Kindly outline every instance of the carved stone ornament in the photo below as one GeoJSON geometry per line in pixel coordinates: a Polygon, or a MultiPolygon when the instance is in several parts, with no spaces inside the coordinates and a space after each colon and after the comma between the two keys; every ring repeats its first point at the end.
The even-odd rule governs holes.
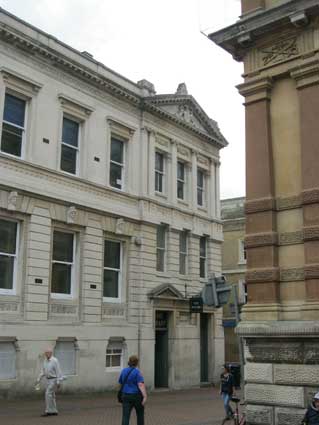
{"type": "Polygon", "coordinates": [[[195,123],[193,116],[193,112],[191,108],[186,104],[180,104],[178,107],[177,115],[182,119],[190,124],[194,125],[195,123]]]}
{"type": "Polygon", "coordinates": [[[51,307],[51,313],[60,314],[76,314],[77,310],[77,308],[78,307],[74,306],[59,304],[52,304],[51,307]]]}
{"type": "Polygon", "coordinates": [[[12,211],[16,211],[17,207],[18,195],[19,197],[18,193],[19,192],[13,191],[9,193],[8,198],[8,210],[12,211]]]}
{"type": "Polygon", "coordinates": [[[116,220],[116,228],[115,233],[118,234],[124,234],[125,232],[125,224],[126,224],[124,219],[122,218],[116,220]]]}
{"type": "Polygon", "coordinates": [[[78,213],[77,209],[73,206],[71,206],[67,211],[67,223],[70,224],[74,224],[76,221],[78,214],[78,213]]]}
{"type": "Polygon", "coordinates": [[[295,38],[286,40],[282,40],[269,47],[265,48],[262,51],[261,49],[263,65],[266,66],[270,64],[280,62],[288,59],[299,54],[297,43],[297,39],[295,38]]]}

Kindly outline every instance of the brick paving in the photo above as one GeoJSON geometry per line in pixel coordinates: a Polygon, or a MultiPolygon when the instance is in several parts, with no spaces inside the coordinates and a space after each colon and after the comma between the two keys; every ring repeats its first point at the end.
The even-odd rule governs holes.
{"type": "MultiPolygon", "coordinates": [[[[44,404],[42,399],[0,400],[0,425],[40,425],[48,423],[52,425],[116,425],[121,424],[121,405],[117,403],[115,394],[110,393],[103,395],[96,395],[76,397],[68,395],[58,394],[58,400],[59,416],[55,417],[40,418],[44,404]]],[[[179,391],[152,392],[149,397],[145,413],[145,425],[214,425],[221,424],[223,417],[223,408],[218,391],[212,387],[179,391]]],[[[133,411],[130,425],[136,425],[135,414],[133,411]]]]}

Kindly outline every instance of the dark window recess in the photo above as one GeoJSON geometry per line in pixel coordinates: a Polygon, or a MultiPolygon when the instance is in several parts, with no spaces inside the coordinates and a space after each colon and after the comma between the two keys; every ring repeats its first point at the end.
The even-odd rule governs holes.
{"type": "Polygon", "coordinates": [[[49,139],[45,138],[43,138],[43,143],[49,144],[50,143],[49,139]]]}
{"type": "Polygon", "coordinates": [[[96,284],[90,284],[90,289],[96,289],[97,285],[96,287],[96,284]]]}
{"type": "Polygon", "coordinates": [[[95,156],[94,159],[94,161],[99,162],[100,162],[100,158],[95,156]]]}
{"type": "Polygon", "coordinates": [[[35,284],[42,284],[43,282],[43,280],[39,278],[35,278],[35,284]]]}

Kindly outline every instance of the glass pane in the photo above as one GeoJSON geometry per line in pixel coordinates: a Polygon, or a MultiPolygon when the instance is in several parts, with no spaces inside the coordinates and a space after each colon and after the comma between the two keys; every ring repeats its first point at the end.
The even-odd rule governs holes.
{"type": "Polygon", "coordinates": [[[157,152],[155,154],[155,170],[163,172],[164,170],[164,155],[157,152]]]}
{"type": "Polygon", "coordinates": [[[165,267],[164,265],[165,263],[165,251],[160,249],[157,249],[157,265],[156,267],[157,271],[164,271],[165,267]]]}
{"type": "Polygon", "coordinates": [[[21,155],[22,144],[23,130],[20,129],[16,127],[14,127],[8,124],[3,123],[1,142],[1,150],[6,153],[20,157],[21,155]]]}
{"type": "Polygon", "coordinates": [[[177,195],[178,199],[184,199],[184,183],[181,181],[177,181],[177,195]]]}
{"type": "Polygon", "coordinates": [[[113,367],[117,367],[121,366],[121,356],[119,355],[115,355],[117,356],[113,356],[112,359],[112,365],[113,367]]]}
{"type": "Polygon", "coordinates": [[[202,206],[203,204],[203,191],[201,189],[197,189],[197,201],[198,205],[202,206]]]}
{"type": "Polygon", "coordinates": [[[181,274],[185,275],[186,273],[186,255],[181,253],[180,254],[180,265],[179,270],[180,274],[181,274]]]}
{"type": "Polygon", "coordinates": [[[65,145],[62,145],[61,156],[61,170],[65,171],[72,174],[76,174],[76,168],[77,150],[73,148],[69,147],[65,145]]]}
{"type": "Polygon", "coordinates": [[[104,280],[103,293],[103,297],[112,298],[118,298],[119,296],[119,287],[118,289],[119,283],[119,272],[110,270],[104,270],[104,280]]]}
{"type": "Polygon", "coordinates": [[[181,180],[184,180],[185,172],[184,174],[185,169],[184,164],[185,163],[179,162],[177,164],[177,178],[181,180]]]}
{"type": "Polygon", "coordinates": [[[71,233],[66,233],[58,231],[54,231],[53,242],[53,261],[73,262],[73,249],[74,235],[71,233]]]}
{"type": "Polygon", "coordinates": [[[121,164],[123,164],[123,142],[115,139],[112,139],[111,142],[111,160],[121,164]]]}
{"type": "Polygon", "coordinates": [[[25,114],[25,108],[26,102],[23,100],[13,96],[9,94],[6,94],[5,97],[4,113],[3,118],[4,120],[12,123],[17,125],[21,127],[24,127],[25,114]]]}
{"type": "Polygon", "coordinates": [[[112,163],[110,165],[110,185],[115,188],[120,189],[122,188],[122,166],[112,163]]]}
{"type": "Polygon", "coordinates": [[[63,124],[62,139],[63,143],[66,143],[75,147],[78,147],[78,141],[79,123],[76,122],[66,118],[63,118],[63,124]]]}
{"type": "Polygon", "coordinates": [[[16,254],[16,245],[17,227],[17,223],[10,221],[0,219],[0,253],[16,254]]]}
{"type": "Polygon", "coordinates": [[[159,247],[165,249],[166,242],[165,238],[166,234],[166,230],[164,226],[158,226],[157,229],[157,247],[159,247]]]}
{"type": "Polygon", "coordinates": [[[185,232],[181,232],[180,235],[180,252],[186,253],[187,251],[187,234],[185,232]]]}
{"type": "Polygon", "coordinates": [[[120,269],[121,265],[121,243],[119,242],[106,240],[105,242],[104,255],[104,267],[112,268],[116,269],[120,269]]]}
{"type": "Polygon", "coordinates": [[[156,172],[155,175],[155,190],[162,193],[163,191],[163,175],[159,173],[156,172]]]}
{"type": "Polygon", "coordinates": [[[205,187],[204,186],[204,175],[202,171],[198,170],[197,173],[197,186],[201,188],[205,187]]]}
{"type": "Polygon", "coordinates": [[[71,294],[71,274],[72,266],[70,265],[55,263],[53,263],[52,268],[52,276],[51,291],[52,293],[65,294],[71,294]]]}
{"type": "Polygon", "coordinates": [[[9,290],[13,289],[13,284],[14,262],[14,258],[0,255],[0,288],[3,289],[7,289],[9,290]]]}
{"type": "Polygon", "coordinates": [[[200,260],[200,277],[205,278],[206,276],[206,266],[205,268],[206,260],[202,258],[200,260]]]}
{"type": "Polygon", "coordinates": [[[200,240],[200,257],[206,257],[206,239],[205,237],[201,237],[200,240]]]}

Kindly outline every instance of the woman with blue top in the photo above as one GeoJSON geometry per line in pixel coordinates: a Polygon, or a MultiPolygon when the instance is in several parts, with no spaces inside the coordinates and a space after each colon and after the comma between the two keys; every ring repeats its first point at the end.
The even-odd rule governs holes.
{"type": "Polygon", "coordinates": [[[121,373],[119,378],[119,382],[122,386],[123,400],[122,421],[122,425],[129,425],[130,417],[133,407],[135,408],[137,419],[137,425],[144,425],[144,407],[147,399],[147,395],[143,377],[140,371],[137,367],[139,361],[137,356],[131,355],[128,362],[128,367],[123,369],[121,373]]]}

